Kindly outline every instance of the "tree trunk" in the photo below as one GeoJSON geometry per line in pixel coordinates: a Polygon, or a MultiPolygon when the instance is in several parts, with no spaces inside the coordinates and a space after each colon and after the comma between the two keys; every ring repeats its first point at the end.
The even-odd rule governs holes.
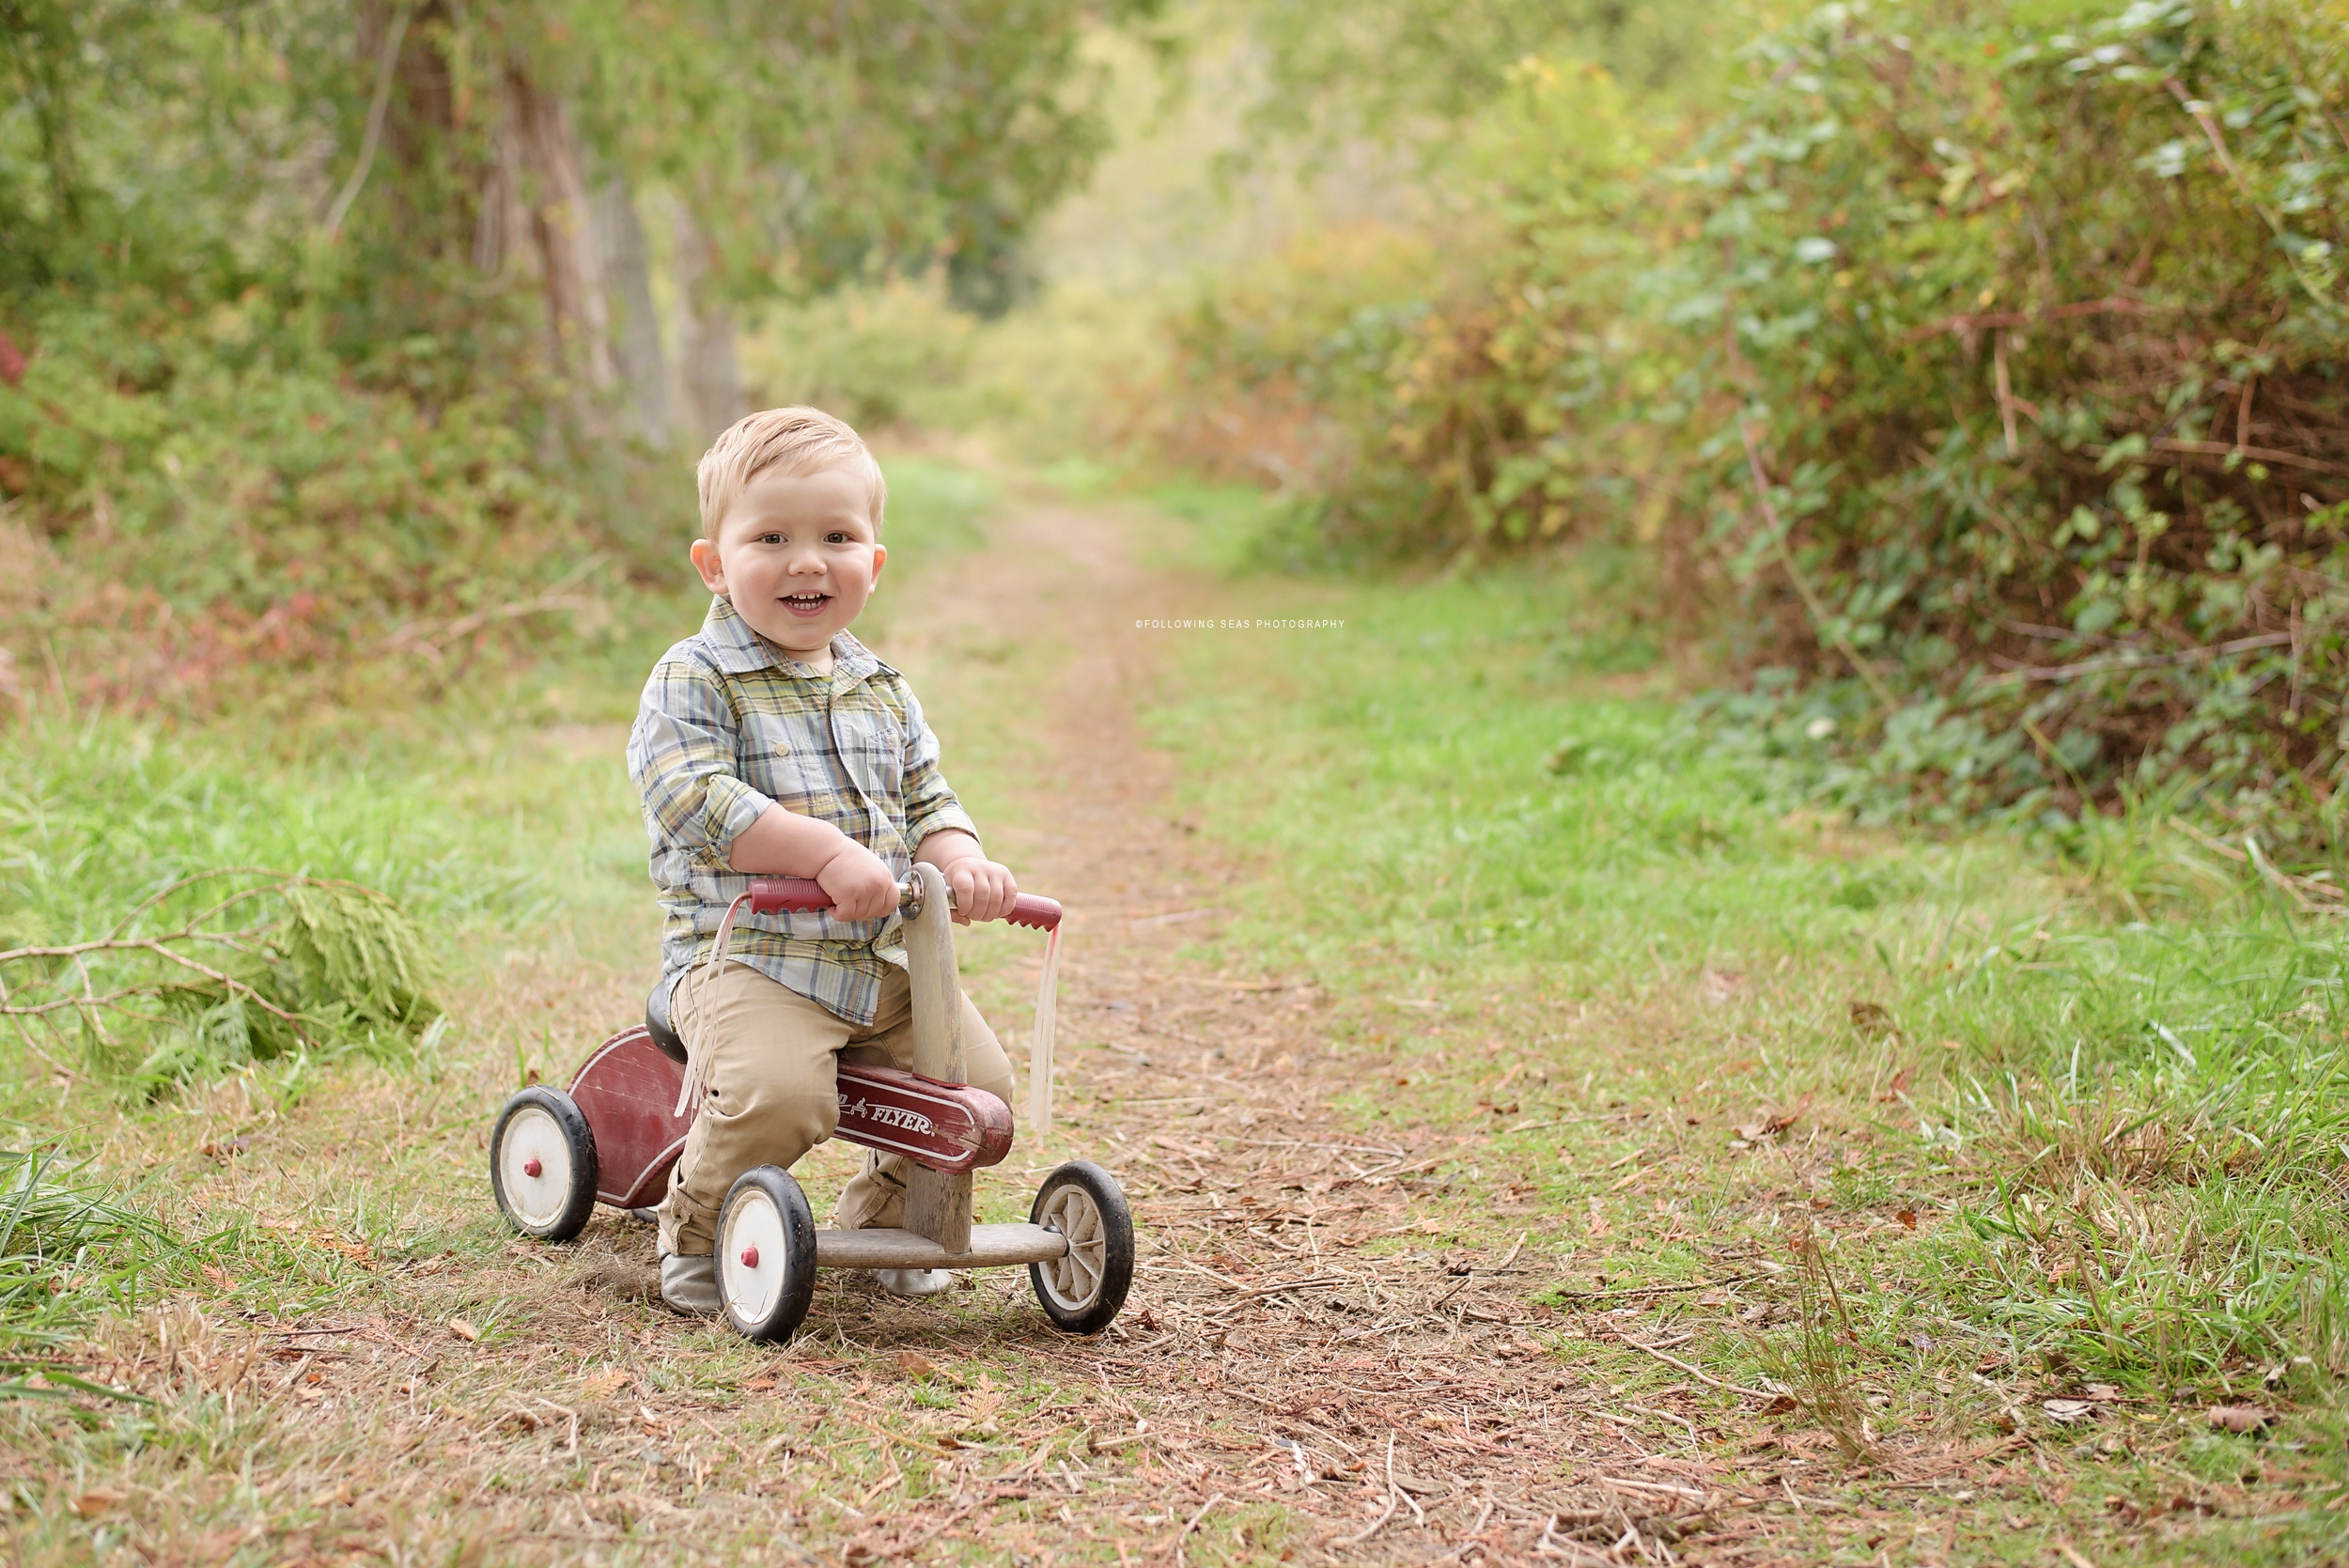
{"type": "Polygon", "coordinates": [[[560,98],[537,86],[521,60],[510,61],[506,74],[508,111],[529,185],[523,204],[541,265],[541,285],[547,307],[551,360],[596,392],[614,384],[604,273],[576,134],[560,98]]]}
{"type": "Polygon", "coordinates": [[[610,311],[615,318],[613,343],[619,380],[630,401],[639,433],[650,444],[665,444],[673,436],[666,363],[650,286],[650,262],[645,231],[626,180],[615,178],[602,184],[596,196],[595,214],[610,311]]]}
{"type": "Polygon", "coordinates": [[[523,209],[520,142],[510,116],[501,116],[490,131],[490,156],[482,172],[476,196],[471,259],[474,271],[494,282],[492,292],[502,292],[518,268],[522,249],[521,237],[528,225],[523,209]]]}
{"type": "Polygon", "coordinates": [[[676,210],[677,272],[683,316],[680,334],[680,366],[684,406],[680,411],[680,435],[692,444],[706,443],[747,411],[736,350],[734,320],[722,287],[713,248],[681,203],[676,210]]]}

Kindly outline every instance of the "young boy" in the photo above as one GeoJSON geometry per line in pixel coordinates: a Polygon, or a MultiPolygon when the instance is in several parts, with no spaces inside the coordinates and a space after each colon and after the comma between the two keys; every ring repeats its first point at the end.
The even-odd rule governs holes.
{"type": "MultiPolygon", "coordinates": [[[[700,632],[669,649],[648,678],[627,753],[651,838],[651,873],[666,914],[663,951],[672,1019],[698,1070],[705,1096],[658,1215],[663,1299],[681,1312],[712,1313],[719,1308],[713,1255],[716,1215],[734,1179],[759,1163],[789,1167],[837,1123],[836,1060],[911,1066],[910,997],[895,887],[916,859],[939,867],[961,913],[981,921],[1007,915],[1018,893],[1014,875],[984,855],[974,827],[939,769],[939,747],[907,682],[849,634],[888,558],[880,540],[886,486],[871,452],[846,423],[810,408],[785,408],[749,415],[721,435],[697,468],[702,528],[690,558],[714,598],[700,632]],[[723,968],[711,970],[711,941],[725,909],[753,875],[814,877],[834,899],[832,911],[741,917],[723,968]]],[[[909,1165],[902,1157],[871,1156],[842,1195],[832,1224],[844,1229],[900,1223],[909,1165]]],[[[968,999],[962,1001],[970,1081],[1013,1103],[1011,1063],[968,999]]],[[[900,1295],[930,1295],[952,1282],[942,1270],[881,1270],[882,1284],[900,1295]]]]}

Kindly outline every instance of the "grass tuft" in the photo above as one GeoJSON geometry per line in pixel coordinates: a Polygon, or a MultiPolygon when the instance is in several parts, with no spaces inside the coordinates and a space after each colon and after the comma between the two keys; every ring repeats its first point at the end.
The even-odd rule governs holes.
{"type": "Polygon", "coordinates": [[[137,1284],[164,1256],[167,1238],[156,1225],[116,1203],[45,1148],[0,1152],[0,1396],[61,1391],[113,1392],[77,1374],[54,1353],[75,1341],[101,1311],[130,1312],[136,1304],[137,1284]]]}
{"type": "Polygon", "coordinates": [[[1797,1233],[1793,1248],[1797,1265],[1799,1348],[1785,1374],[1802,1391],[1801,1402],[1813,1420],[1829,1434],[1847,1464],[1872,1464],[1876,1452],[1867,1430],[1864,1406],[1857,1386],[1855,1360],[1859,1340],[1818,1236],[1807,1228],[1797,1233]]]}

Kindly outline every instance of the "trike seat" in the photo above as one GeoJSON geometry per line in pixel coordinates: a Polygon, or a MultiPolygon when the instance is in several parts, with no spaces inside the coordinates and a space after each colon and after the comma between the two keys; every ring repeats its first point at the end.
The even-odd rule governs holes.
{"type": "Polygon", "coordinates": [[[652,1042],[662,1053],[680,1064],[687,1063],[688,1053],[684,1043],[673,1027],[670,1012],[672,977],[665,975],[654,986],[648,996],[645,1011],[645,1028],[652,1042]]]}

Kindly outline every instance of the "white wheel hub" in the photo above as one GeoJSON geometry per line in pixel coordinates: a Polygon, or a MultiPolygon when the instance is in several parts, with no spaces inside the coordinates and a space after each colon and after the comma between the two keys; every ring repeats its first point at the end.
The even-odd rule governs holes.
{"type": "Polygon", "coordinates": [[[514,1214],[525,1227],[536,1229],[554,1224],[570,1203],[572,1181],[572,1154],[570,1142],[556,1119],[542,1107],[527,1104],[508,1118],[499,1151],[499,1172],[502,1188],[514,1214]]]}
{"type": "Polygon", "coordinates": [[[787,1264],[787,1240],[784,1217],[769,1194],[754,1187],[744,1189],[726,1214],[716,1249],[721,1289],[724,1301],[740,1322],[754,1325],[765,1322],[773,1312],[785,1288],[787,1264]]]}
{"type": "Polygon", "coordinates": [[[1046,1201],[1040,1223],[1068,1238],[1068,1250],[1062,1256],[1038,1265],[1044,1287],[1056,1306],[1070,1312],[1081,1312],[1098,1299],[1102,1288],[1107,1246],[1103,1216],[1092,1194],[1081,1185],[1073,1182],[1056,1188],[1046,1201]]]}

